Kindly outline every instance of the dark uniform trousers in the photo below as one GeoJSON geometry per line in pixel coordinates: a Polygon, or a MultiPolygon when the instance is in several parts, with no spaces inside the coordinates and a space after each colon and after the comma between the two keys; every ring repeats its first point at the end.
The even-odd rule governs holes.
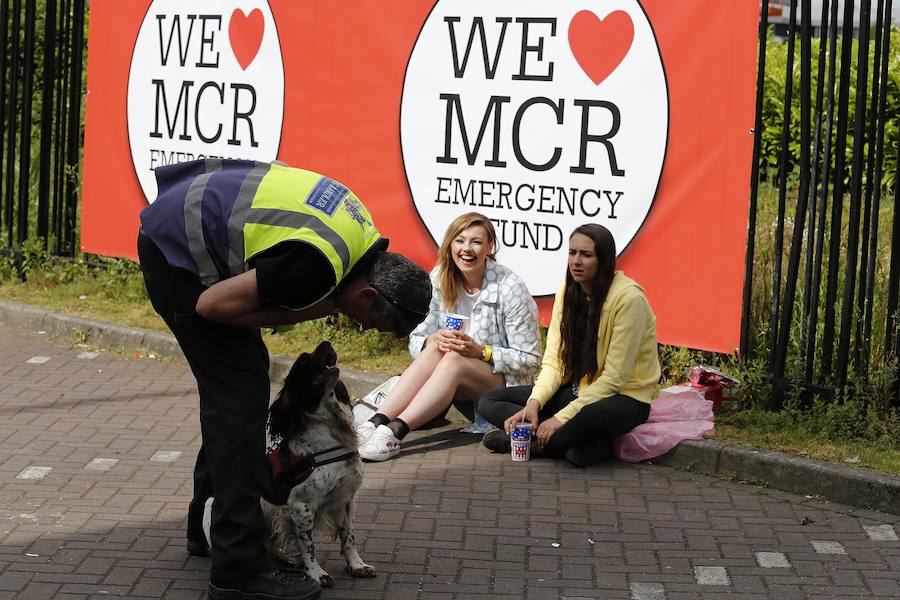
{"type": "Polygon", "coordinates": [[[271,562],[265,551],[266,528],[260,504],[262,475],[265,471],[266,434],[265,430],[270,389],[268,373],[269,356],[258,329],[232,327],[206,320],[195,313],[196,300],[205,289],[196,276],[186,270],[170,267],[161,251],[144,233],[138,235],[138,252],[146,286],[153,306],[174,334],[197,381],[200,400],[200,420],[202,440],[194,471],[194,496],[189,507],[187,537],[203,540],[202,518],[205,500],[214,495],[211,534],[211,581],[219,583],[240,579],[244,576],[271,568],[271,562]]]}

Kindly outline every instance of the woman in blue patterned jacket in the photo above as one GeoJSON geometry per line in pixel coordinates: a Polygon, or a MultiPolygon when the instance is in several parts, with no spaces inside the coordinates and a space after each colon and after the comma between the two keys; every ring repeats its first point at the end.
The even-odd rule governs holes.
{"type": "Polygon", "coordinates": [[[360,454],[366,460],[381,461],[397,456],[403,436],[446,411],[453,400],[476,401],[483,393],[506,386],[531,384],[540,367],[541,349],[537,307],[524,282],[508,268],[496,262],[497,238],[493,225],[485,215],[473,212],[457,217],[447,229],[439,251],[439,260],[431,275],[433,290],[429,316],[410,335],[410,352],[415,360],[404,372],[374,416],[359,426],[360,454]],[[444,327],[447,313],[469,316],[464,332],[458,332],[444,327]]]}

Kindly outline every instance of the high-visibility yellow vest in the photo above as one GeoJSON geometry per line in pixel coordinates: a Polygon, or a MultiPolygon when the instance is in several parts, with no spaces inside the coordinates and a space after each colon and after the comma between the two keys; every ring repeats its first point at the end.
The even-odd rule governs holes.
{"type": "Polygon", "coordinates": [[[156,170],[159,192],[157,200],[141,212],[142,229],[158,246],[172,266],[184,268],[196,274],[206,286],[244,271],[257,255],[282,243],[305,242],[319,249],[333,267],[336,282],[340,282],[350,270],[381,238],[368,211],[352,191],[332,179],[306,170],[252,161],[217,159],[207,159],[163,167],[156,170]]]}

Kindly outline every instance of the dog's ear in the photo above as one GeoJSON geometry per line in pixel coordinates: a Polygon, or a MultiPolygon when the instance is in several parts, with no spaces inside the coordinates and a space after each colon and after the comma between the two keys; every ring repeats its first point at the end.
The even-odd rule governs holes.
{"type": "Polygon", "coordinates": [[[350,405],[351,399],[348,391],[345,385],[342,380],[338,379],[335,385],[334,389],[334,393],[338,402],[346,405],[350,405]]]}
{"type": "Polygon", "coordinates": [[[278,394],[269,408],[268,423],[269,436],[275,446],[281,446],[282,442],[287,442],[290,438],[293,432],[292,419],[289,400],[286,396],[286,390],[283,388],[278,394]]]}
{"type": "Polygon", "coordinates": [[[279,445],[287,442],[304,429],[305,425],[304,414],[313,410],[318,406],[319,397],[316,397],[313,383],[319,370],[319,366],[313,356],[308,353],[301,353],[292,366],[279,393],[269,409],[269,434],[274,444],[279,445]],[[315,404],[310,408],[307,404],[308,400],[315,404]]]}
{"type": "Polygon", "coordinates": [[[303,392],[302,387],[316,376],[315,361],[313,355],[304,352],[299,355],[292,366],[284,381],[284,389],[289,390],[294,397],[301,397],[303,392]]]}

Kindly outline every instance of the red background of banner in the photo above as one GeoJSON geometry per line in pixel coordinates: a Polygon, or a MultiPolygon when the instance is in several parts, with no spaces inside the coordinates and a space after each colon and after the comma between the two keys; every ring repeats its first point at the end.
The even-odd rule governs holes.
{"type": "MultiPolygon", "coordinates": [[[[642,0],[642,4],[656,33],[669,86],[670,118],[667,155],[656,201],[640,232],[619,259],[619,267],[645,287],[658,320],[659,342],[725,352],[733,351],[738,344],[754,115],[758,4],[756,0],[642,0]]],[[[351,188],[370,209],[382,234],[391,239],[391,247],[430,269],[434,264],[437,248],[417,216],[407,188],[400,147],[400,99],[407,62],[420,29],[434,3],[430,0],[359,0],[352,2],[269,0],[280,38],[285,72],[285,108],[279,160],[331,176],[351,188]],[[333,90],[336,77],[347,93],[324,93],[317,90],[333,90]]],[[[149,2],[92,1],[88,61],[82,228],[82,247],[85,252],[136,258],[135,242],[141,209],[147,206],[131,163],[126,116],[126,95],[132,50],[149,2]]],[[[553,298],[538,301],[546,323],[553,298]]],[[[560,283],[566,268],[560,264],[560,283]]]]}

